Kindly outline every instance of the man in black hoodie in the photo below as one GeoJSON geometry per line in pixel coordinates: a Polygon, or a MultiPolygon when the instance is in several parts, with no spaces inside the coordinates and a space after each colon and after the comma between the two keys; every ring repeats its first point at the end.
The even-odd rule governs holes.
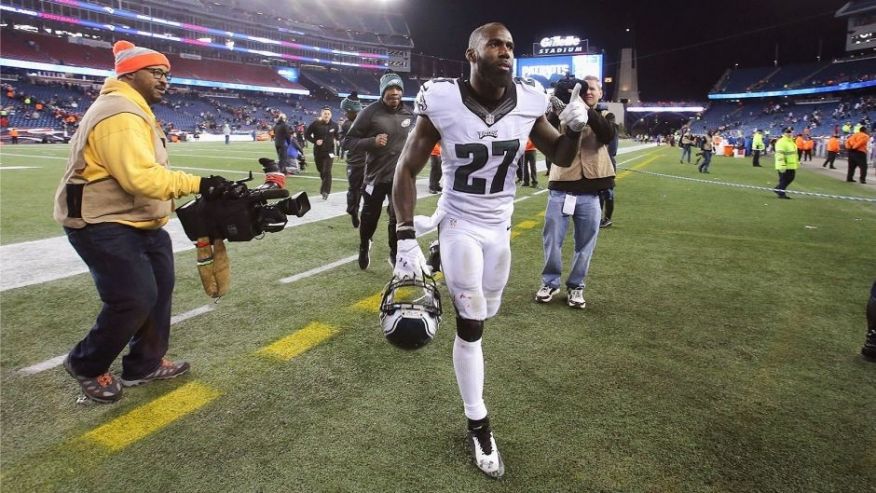
{"type": "MultiPolygon", "coordinates": [[[[391,195],[396,164],[400,155],[413,122],[413,115],[410,109],[402,103],[403,82],[400,76],[394,73],[387,73],[380,78],[381,101],[370,105],[359,114],[346,136],[344,148],[351,152],[367,152],[360,231],[359,266],[363,271],[370,265],[370,251],[373,235],[376,230],[384,200],[391,195]]],[[[389,259],[394,266],[397,244],[395,211],[390,200],[387,210],[389,217],[388,232],[390,252],[389,259]]]]}
{"type": "Polygon", "coordinates": [[[338,124],[331,119],[332,113],[330,107],[324,107],[321,111],[320,117],[309,125],[305,131],[305,138],[314,144],[314,148],[313,152],[315,165],[320,174],[321,182],[320,192],[323,200],[327,200],[331,190],[332,177],[331,174],[334,156],[335,143],[339,130],[338,124]]]}

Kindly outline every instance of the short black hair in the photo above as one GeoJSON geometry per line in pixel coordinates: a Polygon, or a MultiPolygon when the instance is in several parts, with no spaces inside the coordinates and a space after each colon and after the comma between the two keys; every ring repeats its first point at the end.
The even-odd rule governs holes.
{"type": "Polygon", "coordinates": [[[499,22],[491,22],[480,26],[473,30],[470,36],[468,45],[468,49],[476,49],[478,42],[483,35],[485,31],[491,28],[498,27],[504,28],[505,30],[509,30],[505,25],[499,22]]]}

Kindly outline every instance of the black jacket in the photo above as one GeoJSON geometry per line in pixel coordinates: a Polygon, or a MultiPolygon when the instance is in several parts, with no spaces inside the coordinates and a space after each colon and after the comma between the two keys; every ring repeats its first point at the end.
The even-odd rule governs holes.
{"type": "Polygon", "coordinates": [[[287,144],[291,137],[291,133],[289,127],[285,121],[281,121],[276,123],[273,129],[275,146],[279,146],[287,144]]]}
{"type": "MultiPolygon", "coordinates": [[[[358,167],[364,166],[366,161],[366,152],[362,151],[350,151],[347,152],[346,161],[349,166],[358,167]]],[[[341,138],[342,146],[347,150],[347,146],[346,142],[349,131],[352,126],[353,122],[352,120],[346,120],[341,127],[341,138]]]]}
{"type": "Polygon", "coordinates": [[[305,138],[314,144],[314,157],[325,156],[335,152],[335,140],[337,137],[339,128],[336,122],[331,119],[328,123],[324,123],[320,120],[316,120],[309,125],[305,131],[305,138]],[[322,145],[316,145],[316,140],[323,140],[322,145]]]}
{"type": "Polygon", "coordinates": [[[391,183],[393,179],[396,165],[409,132],[413,129],[414,117],[411,111],[403,102],[395,111],[390,110],[386,105],[379,101],[370,105],[360,112],[348,133],[344,143],[344,148],[352,152],[367,152],[366,160],[365,183],[391,183]],[[375,137],[382,132],[388,135],[387,145],[381,147],[377,146],[375,137]]]}

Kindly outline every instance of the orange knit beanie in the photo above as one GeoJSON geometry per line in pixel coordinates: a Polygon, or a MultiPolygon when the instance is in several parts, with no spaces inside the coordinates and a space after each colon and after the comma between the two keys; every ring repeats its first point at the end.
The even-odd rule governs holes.
{"type": "Polygon", "coordinates": [[[170,62],[166,56],[154,50],[142,47],[137,47],[133,43],[123,40],[119,40],[113,46],[113,52],[115,56],[115,72],[117,76],[135,72],[149,66],[163,65],[170,69],[170,62]]]}

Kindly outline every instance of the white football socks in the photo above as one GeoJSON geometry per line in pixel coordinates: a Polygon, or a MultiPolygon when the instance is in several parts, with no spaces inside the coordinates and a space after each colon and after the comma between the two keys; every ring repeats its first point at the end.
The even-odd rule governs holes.
{"type": "Polygon", "coordinates": [[[462,339],[457,334],[453,348],[453,364],[460,392],[464,405],[466,418],[474,420],[480,420],[487,416],[487,411],[483,398],[484,376],[484,362],[481,339],[474,342],[469,342],[462,339]]]}

